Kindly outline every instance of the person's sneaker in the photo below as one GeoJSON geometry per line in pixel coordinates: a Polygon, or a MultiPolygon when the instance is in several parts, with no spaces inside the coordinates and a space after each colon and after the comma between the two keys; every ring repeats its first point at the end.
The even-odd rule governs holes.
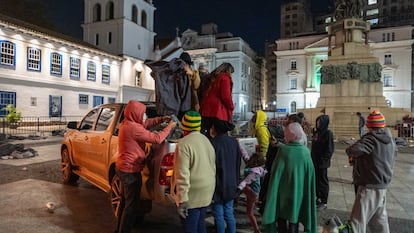
{"type": "Polygon", "coordinates": [[[317,206],[321,204],[322,203],[321,199],[317,198],[316,203],[317,206]]]}
{"type": "Polygon", "coordinates": [[[323,203],[319,203],[321,204],[317,205],[317,210],[323,210],[327,209],[327,204],[323,203]]]}

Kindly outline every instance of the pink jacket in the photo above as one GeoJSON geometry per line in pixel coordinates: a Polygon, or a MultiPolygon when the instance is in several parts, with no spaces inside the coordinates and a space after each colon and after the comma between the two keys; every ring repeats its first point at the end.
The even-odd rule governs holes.
{"type": "Polygon", "coordinates": [[[171,130],[170,126],[165,127],[160,133],[154,133],[146,129],[162,122],[162,117],[158,117],[146,120],[143,125],[143,119],[146,109],[145,105],[137,101],[131,100],[128,103],[124,111],[124,119],[121,124],[119,129],[118,146],[118,157],[116,162],[116,166],[120,171],[128,173],[140,172],[144,168],[145,150],[145,143],[162,143],[168,135],[171,130]]]}
{"type": "Polygon", "coordinates": [[[205,94],[203,95],[202,102],[200,106],[200,110],[201,116],[206,117],[215,117],[221,120],[232,122],[232,117],[234,108],[233,99],[232,101],[231,79],[230,75],[226,73],[221,73],[215,80],[211,89],[207,90],[205,94]]]}

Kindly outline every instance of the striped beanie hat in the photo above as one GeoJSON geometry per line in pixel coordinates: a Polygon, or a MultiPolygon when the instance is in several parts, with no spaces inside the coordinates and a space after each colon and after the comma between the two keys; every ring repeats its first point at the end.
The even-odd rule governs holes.
{"type": "Polygon", "coordinates": [[[385,119],[383,114],[378,110],[374,110],[371,114],[369,114],[367,118],[366,125],[369,128],[381,128],[385,127],[385,119]]]}
{"type": "Polygon", "coordinates": [[[201,127],[201,117],[199,113],[195,111],[189,111],[187,112],[186,112],[181,121],[181,126],[180,128],[185,131],[200,131],[201,127]]]}

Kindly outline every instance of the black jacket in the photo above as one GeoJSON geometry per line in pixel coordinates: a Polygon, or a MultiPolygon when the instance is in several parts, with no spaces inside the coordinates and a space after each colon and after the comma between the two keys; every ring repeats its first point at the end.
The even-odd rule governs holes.
{"type": "Polygon", "coordinates": [[[312,143],[311,151],[311,155],[314,165],[314,167],[318,169],[329,168],[331,163],[331,158],[333,154],[334,150],[334,142],[333,135],[332,131],[328,129],[329,121],[329,115],[320,115],[316,120],[319,124],[313,136],[312,143]]]}
{"type": "Polygon", "coordinates": [[[154,73],[157,115],[174,115],[178,116],[182,113],[191,109],[191,92],[190,81],[188,77],[185,73],[184,67],[185,63],[182,59],[175,58],[168,62],[161,61],[153,62],[146,62],[145,64],[151,68],[154,73]]]}

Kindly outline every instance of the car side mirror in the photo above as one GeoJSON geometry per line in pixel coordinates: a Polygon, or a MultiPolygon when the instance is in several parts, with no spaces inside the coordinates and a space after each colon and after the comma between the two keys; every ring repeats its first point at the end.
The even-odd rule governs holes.
{"type": "Polygon", "coordinates": [[[69,123],[68,121],[67,128],[72,129],[77,129],[78,125],[78,122],[76,121],[70,121],[69,123]]]}

